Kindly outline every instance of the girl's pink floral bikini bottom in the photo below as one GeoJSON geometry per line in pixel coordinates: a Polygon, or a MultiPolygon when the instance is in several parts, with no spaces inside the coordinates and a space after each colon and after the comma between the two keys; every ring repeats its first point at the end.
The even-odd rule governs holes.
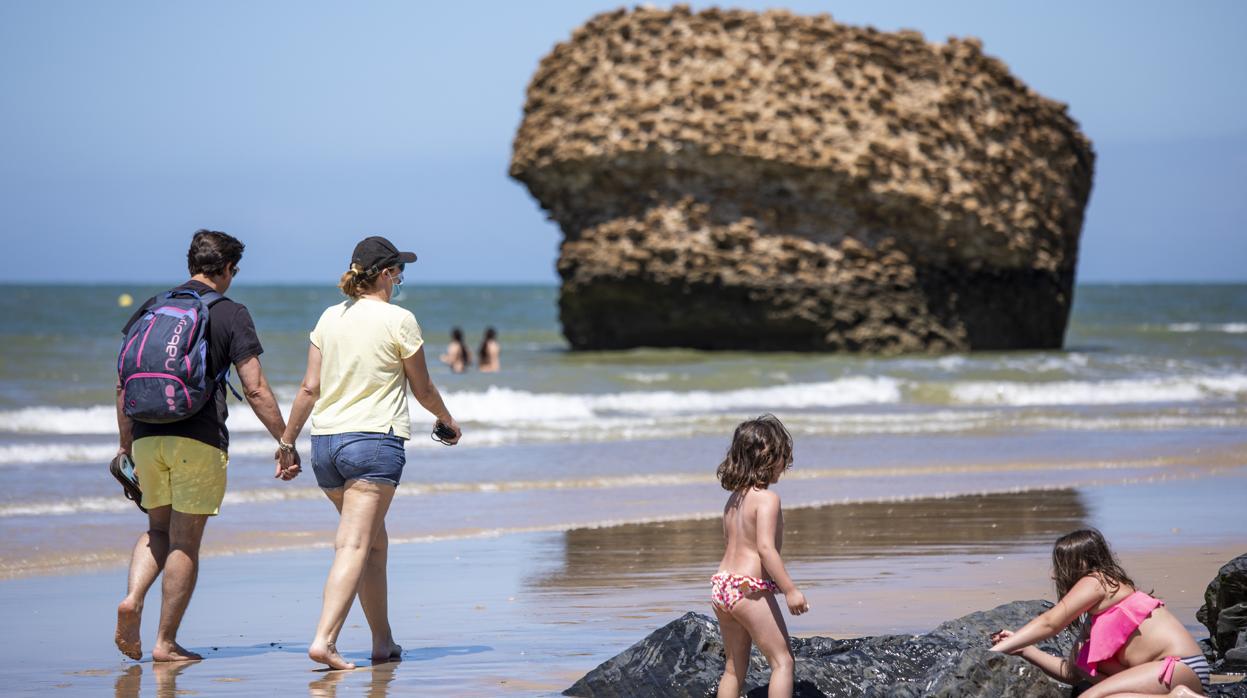
{"type": "Polygon", "coordinates": [[[749,594],[761,592],[767,592],[780,593],[780,589],[773,581],[751,576],[735,574],[727,572],[719,572],[711,578],[711,602],[716,607],[729,613],[737,602],[749,594]]]}

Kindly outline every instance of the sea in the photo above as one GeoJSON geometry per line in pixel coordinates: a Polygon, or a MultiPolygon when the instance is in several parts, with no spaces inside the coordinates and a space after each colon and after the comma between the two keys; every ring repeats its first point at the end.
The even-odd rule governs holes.
{"type": "MultiPolygon", "coordinates": [[[[1197,476],[1243,465],[1247,437],[1247,285],[1085,285],[1078,286],[1064,350],[880,357],[808,353],[707,352],[672,349],[572,352],[559,331],[557,286],[407,286],[395,302],[413,311],[422,327],[431,374],[465,433],[460,446],[446,447],[428,437],[433,420],[412,401],[413,437],[408,443],[408,463],[390,519],[391,538],[404,543],[714,517],[723,502],[713,474],[737,422],[766,412],[780,416],[795,438],[795,466],[779,485],[786,507],[899,500],[1197,476]],[[453,374],[438,360],[455,326],[475,345],[488,325],[497,329],[502,348],[501,372],[453,374]]],[[[0,519],[0,579],[123,565],[144,519],[106,470],[117,444],[113,390],[121,327],[137,305],[163,286],[0,285],[0,519]]],[[[228,426],[232,435],[229,494],[205,541],[205,554],[233,554],[328,545],[336,518],[309,473],[289,483],[273,479],[273,442],[245,403],[231,400],[228,426]]],[[[342,300],[336,288],[328,285],[236,286],[227,295],[250,308],[264,346],[261,365],[286,411],[305,368],[309,331],[324,308],[342,300]]]]}

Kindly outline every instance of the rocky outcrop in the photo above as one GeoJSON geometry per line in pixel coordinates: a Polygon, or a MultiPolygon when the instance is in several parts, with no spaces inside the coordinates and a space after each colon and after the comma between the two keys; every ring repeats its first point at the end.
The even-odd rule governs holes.
{"type": "MultiPolygon", "coordinates": [[[[1067,695],[1066,689],[1020,658],[988,652],[988,635],[1002,628],[1018,627],[1052,605],[1045,602],[1029,601],[1008,604],[947,622],[926,635],[898,635],[839,640],[819,637],[793,638],[796,696],[958,696],[966,698],[996,696],[1058,697],[1067,695]]],[[[565,691],[564,695],[600,697],[701,697],[713,694],[724,667],[723,649],[716,622],[705,616],[689,612],[598,667],[565,691]]],[[[755,648],[746,685],[747,695],[764,695],[770,674],[765,661],[755,648]]],[[[1073,639],[1065,633],[1039,646],[1050,652],[1068,653],[1073,639]]]]}
{"type": "MultiPolygon", "coordinates": [[[[1018,628],[1052,605],[1043,601],[1016,601],[988,611],[978,612],[945,623],[925,635],[896,635],[837,640],[821,637],[793,638],[791,642],[795,659],[794,693],[795,697],[984,698],[990,697],[1063,698],[1071,694],[1070,687],[1052,680],[1022,658],[989,652],[988,636],[1002,628],[1018,628]]],[[[692,611],[661,628],[628,649],[589,672],[562,695],[598,698],[700,698],[714,694],[724,667],[723,646],[716,621],[692,611]]],[[[767,663],[754,648],[745,689],[750,698],[765,696],[769,678],[767,663]]],[[[1247,698],[1247,681],[1214,684],[1207,695],[1228,698],[1247,698]]],[[[1068,630],[1037,647],[1053,654],[1068,655],[1075,640],[1068,630]]]]}
{"type": "Polygon", "coordinates": [[[1197,619],[1208,628],[1214,670],[1230,672],[1247,672],[1247,554],[1239,556],[1220,568],[1217,575],[1209,584],[1205,593],[1205,603],[1197,613],[1197,619]]]}
{"type": "Polygon", "coordinates": [[[931,44],[916,32],[887,33],[779,11],[692,11],[678,7],[611,12],[592,18],[543,59],[530,84],[510,169],[562,228],[560,318],[574,349],[677,346],[711,349],[906,351],[1059,347],[1066,327],[1084,207],[1091,187],[1094,153],[1063,105],[1036,94],[971,38],[931,44]]]}

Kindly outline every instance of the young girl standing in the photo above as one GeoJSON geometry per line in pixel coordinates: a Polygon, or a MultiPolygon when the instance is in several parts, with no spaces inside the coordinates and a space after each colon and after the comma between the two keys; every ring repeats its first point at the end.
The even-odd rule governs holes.
{"type": "Polygon", "coordinates": [[[793,664],[788,633],[775,594],[784,593],[789,611],[796,616],[808,611],[808,604],[787,573],[781,555],[783,522],[779,496],[768,489],[792,463],[792,438],[780,421],[771,414],[739,424],[728,453],[716,472],[723,488],[731,492],[722,516],[727,549],[717,572],[712,578],[712,603],[720,626],[726,654],[726,668],[718,688],[718,698],[738,698],[748,669],[751,643],[757,644],[772,669],[768,697],[792,696],[793,664]]]}
{"type": "Polygon", "coordinates": [[[1077,530],[1058,539],[1053,548],[1053,578],[1060,599],[1055,606],[1014,632],[1003,630],[992,637],[993,651],[1018,654],[1054,678],[1071,685],[1088,680],[1095,684],[1078,694],[1083,698],[1148,695],[1201,696],[1209,681],[1209,666],[1198,644],[1177,618],[1159,600],[1138,589],[1123,569],[1098,530],[1077,530]],[[1081,629],[1075,662],[1048,654],[1030,645],[1052,637],[1077,620],[1081,629]]]}

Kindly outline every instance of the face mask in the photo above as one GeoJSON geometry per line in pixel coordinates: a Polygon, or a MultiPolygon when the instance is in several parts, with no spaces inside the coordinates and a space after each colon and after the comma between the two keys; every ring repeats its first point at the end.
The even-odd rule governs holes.
{"type": "Polygon", "coordinates": [[[399,275],[391,277],[393,284],[391,295],[391,302],[395,301],[401,294],[403,281],[403,277],[400,273],[399,275]]]}

